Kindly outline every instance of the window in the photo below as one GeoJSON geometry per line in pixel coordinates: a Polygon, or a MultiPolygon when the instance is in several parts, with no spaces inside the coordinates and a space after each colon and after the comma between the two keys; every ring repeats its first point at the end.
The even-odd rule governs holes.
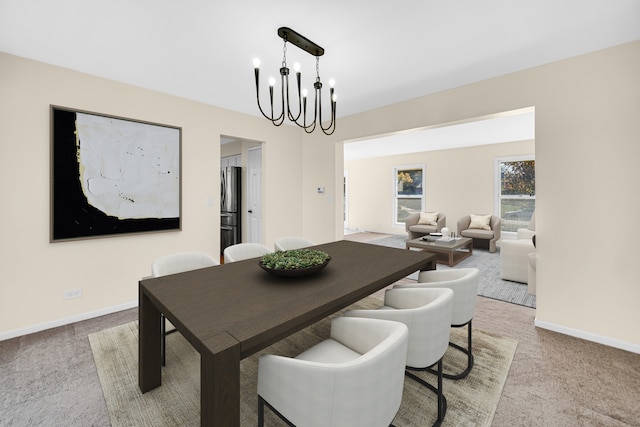
{"type": "Polygon", "coordinates": [[[496,207],[495,211],[499,213],[502,220],[501,232],[516,232],[518,228],[526,228],[535,208],[535,163],[534,156],[525,156],[496,159],[496,207]]]}
{"type": "Polygon", "coordinates": [[[423,174],[424,166],[405,166],[403,167],[396,167],[394,171],[395,179],[395,204],[394,208],[395,212],[395,221],[396,225],[400,224],[404,224],[406,217],[413,213],[423,211],[423,174]]]}

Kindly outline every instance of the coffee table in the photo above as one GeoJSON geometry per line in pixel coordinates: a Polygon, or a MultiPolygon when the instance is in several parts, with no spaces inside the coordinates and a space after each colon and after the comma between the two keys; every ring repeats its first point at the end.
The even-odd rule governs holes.
{"type": "Polygon", "coordinates": [[[259,267],[257,258],[161,277],[144,279],[139,282],[139,388],[145,393],[161,385],[161,312],[201,355],[201,426],[240,427],[240,360],[254,353],[419,270],[435,269],[435,254],[405,250],[343,240],[311,247],[328,253],[333,258],[325,269],[314,275],[302,278],[284,278],[271,275],[259,267]]]}
{"type": "Polygon", "coordinates": [[[406,249],[416,248],[429,252],[434,253],[438,256],[437,261],[439,263],[446,264],[451,267],[455,265],[464,259],[472,255],[473,247],[473,239],[464,237],[455,239],[448,242],[423,240],[423,236],[406,242],[406,249]]]}

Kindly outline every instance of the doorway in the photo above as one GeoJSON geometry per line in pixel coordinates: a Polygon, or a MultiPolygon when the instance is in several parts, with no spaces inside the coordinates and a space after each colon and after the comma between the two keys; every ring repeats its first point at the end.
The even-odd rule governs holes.
{"type": "MultiPolygon", "coordinates": [[[[411,159],[439,159],[438,165],[442,170],[438,177],[446,176],[450,172],[445,165],[457,166],[462,155],[466,160],[485,149],[489,154],[491,145],[531,141],[535,144],[535,107],[526,107],[519,109],[446,123],[401,131],[370,138],[346,141],[343,146],[344,169],[348,182],[344,189],[344,200],[348,205],[343,212],[345,225],[352,229],[360,229],[393,234],[404,234],[404,225],[394,209],[397,186],[397,175],[386,172],[396,166],[392,159],[402,155],[411,155],[411,159]],[[371,193],[372,183],[383,190],[376,192],[374,197],[364,198],[359,196],[371,193]],[[384,175],[389,176],[387,183],[377,178],[384,175]],[[466,154],[459,150],[473,150],[466,154]]],[[[467,187],[459,185],[451,187],[451,191],[447,191],[445,186],[432,179],[430,188],[425,187],[423,197],[437,210],[447,210],[447,216],[455,220],[480,204],[493,207],[493,184],[483,187],[482,193],[475,192],[471,198],[451,197],[454,192],[458,194],[467,187]],[[462,200],[474,200],[473,205],[468,207],[462,200]]],[[[476,182],[477,178],[469,176],[468,181],[476,182]]],[[[518,146],[514,155],[523,153],[518,146]]],[[[458,180],[462,179],[459,171],[455,173],[458,180]]],[[[535,147],[532,152],[527,148],[527,154],[534,153],[535,147]]],[[[499,152],[499,156],[512,154],[499,152]]],[[[492,208],[486,206],[487,213],[492,208]]]]}
{"type": "Polygon", "coordinates": [[[254,243],[262,243],[262,146],[247,149],[247,242],[254,243]]]}
{"type": "Polygon", "coordinates": [[[220,150],[221,166],[234,166],[241,167],[241,200],[238,220],[241,225],[241,231],[240,242],[254,242],[261,243],[262,237],[262,196],[263,192],[262,173],[262,142],[233,136],[220,135],[220,150]],[[223,164],[223,159],[229,163],[232,159],[234,164],[223,164]]]}

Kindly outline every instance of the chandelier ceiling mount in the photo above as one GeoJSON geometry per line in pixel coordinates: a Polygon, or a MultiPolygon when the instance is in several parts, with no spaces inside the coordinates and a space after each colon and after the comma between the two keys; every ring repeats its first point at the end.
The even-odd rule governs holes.
{"type": "Polygon", "coordinates": [[[303,50],[316,57],[324,55],[324,49],[305,37],[293,30],[287,27],[282,27],[278,29],[278,35],[284,40],[293,44],[303,50]]]}

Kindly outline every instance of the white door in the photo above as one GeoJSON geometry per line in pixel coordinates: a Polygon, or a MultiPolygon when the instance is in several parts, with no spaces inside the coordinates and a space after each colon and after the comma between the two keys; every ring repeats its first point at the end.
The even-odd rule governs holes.
{"type": "Polygon", "coordinates": [[[349,229],[349,223],[348,219],[349,219],[348,209],[349,205],[348,192],[348,171],[345,169],[343,179],[343,216],[344,228],[345,230],[349,229]]]}
{"type": "Polygon", "coordinates": [[[253,243],[262,243],[262,185],[262,151],[261,147],[247,149],[247,241],[253,243]]]}

